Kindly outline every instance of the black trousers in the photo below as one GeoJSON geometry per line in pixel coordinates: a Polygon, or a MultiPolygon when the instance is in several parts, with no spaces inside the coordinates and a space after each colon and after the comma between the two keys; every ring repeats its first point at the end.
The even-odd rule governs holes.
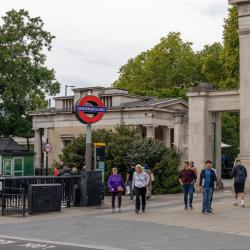
{"type": "Polygon", "coordinates": [[[122,192],[113,192],[111,193],[112,201],[112,209],[115,209],[115,201],[117,195],[118,197],[118,205],[119,209],[121,206],[122,196],[122,192]]]}
{"type": "Polygon", "coordinates": [[[142,188],[135,187],[134,189],[136,198],[135,208],[138,212],[139,211],[141,206],[142,210],[143,211],[145,210],[146,200],[146,187],[142,187],[142,188]]]}

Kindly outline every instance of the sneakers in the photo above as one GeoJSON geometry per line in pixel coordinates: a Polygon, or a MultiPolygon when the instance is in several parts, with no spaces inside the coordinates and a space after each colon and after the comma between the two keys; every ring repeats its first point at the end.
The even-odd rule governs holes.
{"type": "Polygon", "coordinates": [[[246,206],[244,204],[240,206],[243,208],[246,206]]]}
{"type": "Polygon", "coordinates": [[[188,210],[188,206],[186,205],[185,204],[184,210],[188,210]]]}
{"type": "Polygon", "coordinates": [[[190,206],[189,204],[189,207],[192,211],[193,209],[192,203],[190,206]]]}
{"type": "Polygon", "coordinates": [[[115,213],[115,209],[112,209],[112,213],[115,213]]]}
{"type": "Polygon", "coordinates": [[[139,214],[139,210],[135,210],[135,213],[138,214],[139,214]]]}

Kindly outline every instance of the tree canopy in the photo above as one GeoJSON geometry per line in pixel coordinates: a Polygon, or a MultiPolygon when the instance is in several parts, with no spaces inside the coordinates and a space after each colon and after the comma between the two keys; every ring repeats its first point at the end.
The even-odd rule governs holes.
{"type": "Polygon", "coordinates": [[[203,49],[195,52],[192,48],[192,42],[183,40],[179,32],[171,32],[165,37],[161,38],[160,42],[151,49],[141,53],[134,58],[128,60],[127,64],[121,67],[119,71],[119,79],[113,83],[113,86],[127,89],[132,93],[144,95],[152,95],[162,97],[173,97],[177,96],[184,97],[187,89],[202,82],[207,82],[212,83],[215,89],[231,89],[238,88],[239,84],[239,39],[237,31],[238,27],[237,12],[236,7],[230,7],[228,18],[224,21],[223,44],[217,42],[210,45],[205,45],[203,49]]]}
{"type": "Polygon", "coordinates": [[[18,11],[14,10],[7,12],[0,23],[0,135],[8,136],[9,135],[16,135],[26,137],[32,136],[32,124],[31,119],[28,115],[29,112],[36,109],[47,107],[46,95],[56,95],[59,91],[59,84],[55,77],[55,70],[46,68],[46,50],[50,51],[52,41],[55,37],[51,35],[48,31],[44,30],[44,24],[40,17],[30,17],[27,11],[22,9],[18,11]]]}

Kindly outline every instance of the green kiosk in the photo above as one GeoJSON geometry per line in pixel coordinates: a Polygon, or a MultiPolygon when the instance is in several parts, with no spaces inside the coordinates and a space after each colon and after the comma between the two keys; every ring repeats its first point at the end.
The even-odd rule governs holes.
{"type": "Polygon", "coordinates": [[[34,153],[30,151],[24,146],[20,145],[11,138],[2,138],[4,139],[0,139],[0,174],[4,177],[26,176],[33,176],[34,174],[34,153]]]}

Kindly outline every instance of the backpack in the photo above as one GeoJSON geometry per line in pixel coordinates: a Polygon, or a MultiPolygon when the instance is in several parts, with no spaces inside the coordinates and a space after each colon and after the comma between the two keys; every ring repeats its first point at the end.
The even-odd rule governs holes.
{"type": "Polygon", "coordinates": [[[237,183],[244,183],[246,179],[246,176],[244,167],[240,166],[237,168],[237,169],[235,181],[237,183]]]}

